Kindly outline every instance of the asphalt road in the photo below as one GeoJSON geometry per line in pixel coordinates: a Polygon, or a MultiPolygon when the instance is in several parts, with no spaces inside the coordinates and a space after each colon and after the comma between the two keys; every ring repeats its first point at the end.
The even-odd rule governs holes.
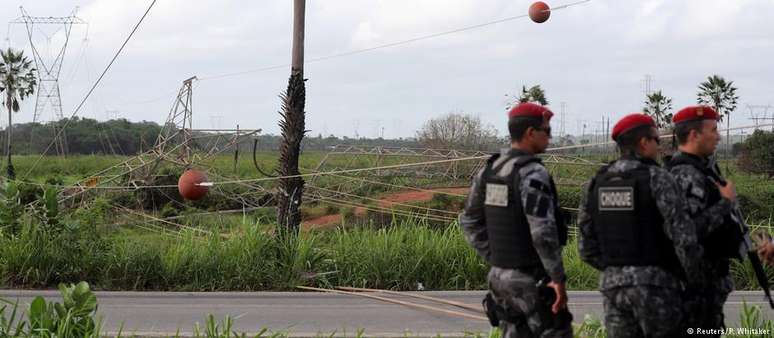
{"type": "MultiPolygon", "coordinates": [[[[221,292],[199,293],[175,292],[96,292],[100,307],[98,311],[104,323],[104,332],[115,333],[123,324],[123,332],[146,337],[155,337],[173,335],[178,331],[185,336],[190,335],[197,322],[202,327],[208,314],[212,314],[220,320],[229,314],[235,321],[235,331],[256,333],[263,328],[297,337],[329,336],[334,333],[338,336],[352,336],[362,329],[367,336],[391,337],[418,336],[461,336],[468,332],[489,332],[488,322],[451,316],[355,296],[312,292],[221,292]]],[[[579,323],[587,313],[601,319],[602,313],[602,300],[599,292],[587,291],[570,292],[570,308],[579,323]]],[[[764,309],[764,315],[772,319],[774,314],[763,301],[761,292],[736,292],[731,294],[725,309],[728,327],[736,327],[743,301],[760,306],[764,309]]],[[[484,291],[420,292],[424,295],[478,305],[483,297],[484,291]]],[[[34,296],[41,295],[54,301],[59,297],[56,291],[0,290],[0,297],[7,299],[18,299],[24,309],[34,296]]],[[[424,304],[438,306],[429,302],[402,296],[386,296],[392,298],[424,304]]],[[[454,307],[440,306],[448,310],[465,311],[454,307]]]]}

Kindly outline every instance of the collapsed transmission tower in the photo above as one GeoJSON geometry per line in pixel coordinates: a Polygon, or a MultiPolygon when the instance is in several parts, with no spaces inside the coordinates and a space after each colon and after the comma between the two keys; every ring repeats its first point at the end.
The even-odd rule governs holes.
{"type": "MultiPolygon", "coordinates": [[[[59,86],[59,77],[73,24],[88,24],[83,20],[76,16],[77,6],[69,16],[61,17],[42,17],[30,16],[20,5],[21,16],[10,23],[13,24],[24,24],[26,29],[36,66],[38,77],[38,87],[33,122],[39,122],[45,112],[51,112],[53,119],[57,121],[63,118],[61,98],[59,86]],[[52,38],[46,35],[46,52],[42,51],[35,43],[34,32],[37,25],[56,25],[61,26],[56,32],[63,30],[64,41],[60,49],[54,54],[48,53],[52,38]]],[[[65,137],[63,133],[56,141],[57,152],[63,155],[66,151],[65,137]]],[[[58,134],[58,130],[54,130],[54,135],[58,134]]]]}

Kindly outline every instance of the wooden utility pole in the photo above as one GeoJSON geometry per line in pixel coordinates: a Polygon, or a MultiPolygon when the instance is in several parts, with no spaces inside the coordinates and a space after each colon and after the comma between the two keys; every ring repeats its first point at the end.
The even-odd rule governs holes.
{"type": "Polygon", "coordinates": [[[303,74],[304,52],[305,15],[305,0],[294,0],[294,15],[293,30],[292,53],[292,60],[291,75],[298,74],[303,74]]]}
{"type": "Polygon", "coordinates": [[[300,145],[305,133],[305,87],[303,75],[304,51],[305,0],[293,0],[294,11],[291,73],[287,90],[282,96],[282,109],[281,114],[283,118],[280,124],[282,139],[280,146],[280,152],[278,170],[281,177],[278,183],[277,200],[277,228],[279,235],[297,234],[301,220],[299,209],[301,204],[304,182],[299,175],[298,165],[300,154],[300,145]]]}

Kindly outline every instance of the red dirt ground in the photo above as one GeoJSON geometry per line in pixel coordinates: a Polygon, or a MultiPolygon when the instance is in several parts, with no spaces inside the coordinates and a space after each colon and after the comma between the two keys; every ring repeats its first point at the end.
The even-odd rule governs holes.
{"type": "MultiPolygon", "coordinates": [[[[434,193],[429,191],[402,191],[381,196],[378,205],[387,209],[396,203],[404,203],[420,201],[426,201],[431,200],[434,193]]],[[[309,229],[321,229],[330,228],[341,221],[341,214],[334,214],[332,215],[326,215],[302,221],[302,228],[309,229]]],[[[464,195],[468,193],[469,187],[459,187],[455,188],[446,188],[434,189],[435,191],[451,193],[464,195]]],[[[359,216],[365,214],[366,209],[359,207],[355,209],[355,214],[359,216]]]]}

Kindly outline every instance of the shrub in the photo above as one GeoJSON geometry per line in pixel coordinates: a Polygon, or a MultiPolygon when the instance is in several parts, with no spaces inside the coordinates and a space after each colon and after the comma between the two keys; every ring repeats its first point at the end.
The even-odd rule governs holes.
{"type": "Polygon", "coordinates": [[[738,164],[741,169],[751,173],[764,174],[769,178],[774,177],[774,132],[767,132],[760,130],[756,130],[743,144],[741,150],[742,154],[738,160],[738,164]]]}

